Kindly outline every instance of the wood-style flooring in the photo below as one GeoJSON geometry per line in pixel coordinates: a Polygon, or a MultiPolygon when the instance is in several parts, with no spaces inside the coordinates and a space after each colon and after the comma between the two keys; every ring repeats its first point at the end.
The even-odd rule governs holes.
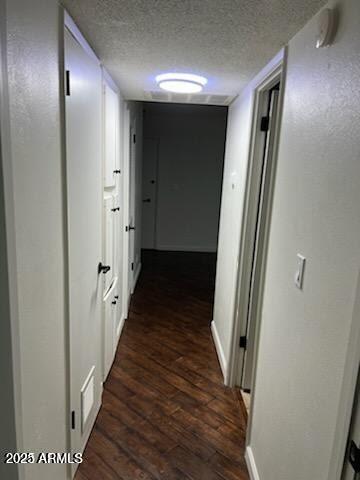
{"type": "Polygon", "coordinates": [[[246,416],[235,391],[224,387],[210,331],[215,275],[215,255],[207,254],[156,252],[144,251],[142,260],[143,268],[135,293],[132,298],[129,317],[124,328],[113,367],[104,386],[103,404],[84,454],[84,460],[76,476],[76,480],[188,480],[249,480],[244,458],[246,416]]]}

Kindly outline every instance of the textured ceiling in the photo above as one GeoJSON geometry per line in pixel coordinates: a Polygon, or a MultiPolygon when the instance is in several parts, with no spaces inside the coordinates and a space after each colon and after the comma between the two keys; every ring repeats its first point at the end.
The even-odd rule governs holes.
{"type": "Polygon", "coordinates": [[[204,93],[231,96],[237,95],[245,85],[307,21],[324,4],[325,0],[62,0],[63,4],[75,21],[109,72],[120,86],[126,99],[141,100],[148,99],[144,91],[158,91],[154,78],[159,73],[174,71],[198,73],[207,77],[209,81],[204,93]]]}

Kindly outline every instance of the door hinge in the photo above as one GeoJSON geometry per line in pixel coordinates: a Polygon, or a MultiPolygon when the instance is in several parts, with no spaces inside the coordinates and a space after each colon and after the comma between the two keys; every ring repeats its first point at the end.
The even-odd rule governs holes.
{"type": "Polygon", "coordinates": [[[136,141],[136,134],[133,134],[133,142],[135,145],[136,141]]]}
{"type": "Polygon", "coordinates": [[[349,454],[349,461],[351,465],[355,472],[356,473],[360,473],[360,448],[356,445],[354,441],[352,440],[350,445],[349,454]]]}
{"type": "Polygon", "coordinates": [[[75,430],[75,411],[72,411],[71,414],[71,429],[74,430],[75,430]]]}
{"type": "Polygon", "coordinates": [[[131,269],[133,272],[134,268],[134,262],[132,262],[131,265],[131,269]]]}
{"type": "Polygon", "coordinates": [[[264,132],[267,132],[269,129],[269,117],[267,116],[263,116],[261,119],[260,130],[264,132]]]}
{"type": "Polygon", "coordinates": [[[66,96],[70,96],[70,71],[68,70],[66,70],[65,75],[65,94],[66,96]]]}
{"type": "Polygon", "coordinates": [[[239,347],[245,349],[246,351],[247,345],[247,337],[245,336],[241,336],[239,342],[239,347]]]}

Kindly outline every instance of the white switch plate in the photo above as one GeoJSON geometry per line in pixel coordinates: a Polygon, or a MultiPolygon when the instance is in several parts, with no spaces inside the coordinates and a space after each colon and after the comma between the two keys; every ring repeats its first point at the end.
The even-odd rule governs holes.
{"type": "Polygon", "coordinates": [[[303,285],[303,281],[306,258],[302,255],[297,253],[297,269],[295,275],[295,285],[300,289],[302,289],[303,285]]]}

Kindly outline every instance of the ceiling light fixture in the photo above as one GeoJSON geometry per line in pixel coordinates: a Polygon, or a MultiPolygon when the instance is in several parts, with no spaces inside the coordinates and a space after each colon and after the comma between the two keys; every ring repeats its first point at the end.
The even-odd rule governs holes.
{"type": "Polygon", "coordinates": [[[192,74],[182,73],[167,73],[156,76],[156,81],[161,89],[175,93],[182,93],[186,94],[197,93],[203,90],[203,88],[207,83],[207,79],[204,77],[192,74]]]}

